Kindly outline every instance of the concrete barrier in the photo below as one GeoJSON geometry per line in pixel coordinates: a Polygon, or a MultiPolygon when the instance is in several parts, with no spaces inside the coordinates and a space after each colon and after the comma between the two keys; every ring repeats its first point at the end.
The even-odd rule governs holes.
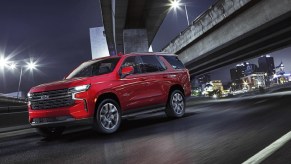
{"type": "Polygon", "coordinates": [[[11,106],[9,107],[1,107],[0,110],[0,133],[3,132],[5,132],[15,130],[15,127],[19,127],[17,129],[25,128],[29,128],[28,115],[27,107],[25,106],[11,106]]]}
{"type": "Polygon", "coordinates": [[[25,105],[21,105],[23,106],[14,106],[0,107],[0,114],[4,113],[8,113],[21,112],[27,111],[27,106],[25,105]]]}

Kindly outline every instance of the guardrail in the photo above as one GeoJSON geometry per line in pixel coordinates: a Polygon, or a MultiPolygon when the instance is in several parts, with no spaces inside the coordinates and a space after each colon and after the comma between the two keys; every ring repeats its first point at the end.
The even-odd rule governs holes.
{"type": "Polygon", "coordinates": [[[23,106],[14,106],[0,107],[0,114],[4,113],[8,113],[19,112],[27,111],[27,106],[25,105],[21,105],[23,106]]]}
{"type": "Polygon", "coordinates": [[[0,107],[0,133],[4,132],[11,131],[15,130],[15,128],[19,130],[23,128],[27,128],[29,127],[28,116],[27,106],[10,106],[8,107],[0,107]]]}
{"type": "Polygon", "coordinates": [[[207,10],[199,16],[193,21],[192,22],[190,26],[189,26],[176,37],[167,45],[162,49],[162,51],[171,53],[175,53],[181,50],[181,49],[189,44],[206,32],[221,22],[226,18],[232,14],[237,11],[251,1],[252,0],[218,0],[207,10]]]}
{"type": "Polygon", "coordinates": [[[0,96],[0,101],[11,102],[26,103],[26,99],[21,98],[17,99],[17,98],[8,97],[0,96]]]}
{"type": "Polygon", "coordinates": [[[13,98],[4,97],[0,97],[0,133],[9,131],[18,130],[29,127],[28,116],[27,103],[23,100],[21,100],[13,98]]]}

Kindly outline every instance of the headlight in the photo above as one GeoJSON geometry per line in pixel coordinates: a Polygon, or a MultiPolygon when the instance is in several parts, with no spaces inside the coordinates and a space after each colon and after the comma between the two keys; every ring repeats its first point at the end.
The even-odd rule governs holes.
{"type": "Polygon", "coordinates": [[[27,97],[30,98],[31,98],[31,93],[27,93],[27,97]]]}
{"type": "Polygon", "coordinates": [[[80,92],[88,90],[90,87],[89,83],[88,85],[85,85],[77,86],[69,89],[73,92],[80,92]]]}

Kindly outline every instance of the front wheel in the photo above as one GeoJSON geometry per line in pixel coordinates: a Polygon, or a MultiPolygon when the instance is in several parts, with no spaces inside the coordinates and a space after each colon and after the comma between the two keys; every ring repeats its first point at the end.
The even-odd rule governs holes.
{"type": "Polygon", "coordinates": [[[39,127],[41,128],[36,128],[37,133],[46,138],[50,138],[57,137],[61,136],[63,132],[65,129],[65,127],[39,127]]]}
{"type": "Polygon", "coordinates": [[[185,101],[184,94],[179,90],[175,90],[171,92],[169,99],[167,103],[166,113],[168,117],[177,118],[182,117],[185,113],[185,101]]]}
{"type": "Polygon", "coordinates": [[[121,121],[120,108],[118,104],[115,100],[111,99],[105,99],[98,104],[95,114],[94,128],[99,132],[107,134],[114,133],[119,128],[121,121]]]}

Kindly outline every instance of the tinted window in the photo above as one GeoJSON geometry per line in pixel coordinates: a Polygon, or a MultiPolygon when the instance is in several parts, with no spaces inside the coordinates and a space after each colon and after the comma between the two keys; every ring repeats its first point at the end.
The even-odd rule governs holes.
{"type": "Polygon", "coordinates": [[[112,72],[120,58],[111,58],[109,59],[105,59],[89,61],[82,64],[73,71],[66,79],[69,79],[77,77],[88,77],[93,76],[100,75],[112,72]]]}
{"type": "Polygon", "coordinates": [[[174,69],[181,69],[185,68],[185,67],[182,62],[177,58],[179,57],[173,56],[163,56],[167,61],[167,62],[171,64],[174,69]]]}
{"type": "Polygon", "coordinates": [[[141,73],[141,71],[140,66],[141,62],[138,57],[132,56],[127,58],[126,58],[122,65],[122,68],[128,66],[133,66],[134,70],[134,73],[132,74],[136,74],[141,73]]]}
{"type": "Polygon", "coordinates": [[[141,66],[141,70],[143,73],[150,72],[155,72],[162,71],[166,69],[161,63],[158,59],[157,56],[152,56],[152,55],[150,56],[141,56],[142,62],[143,62],[141,66]]]}

